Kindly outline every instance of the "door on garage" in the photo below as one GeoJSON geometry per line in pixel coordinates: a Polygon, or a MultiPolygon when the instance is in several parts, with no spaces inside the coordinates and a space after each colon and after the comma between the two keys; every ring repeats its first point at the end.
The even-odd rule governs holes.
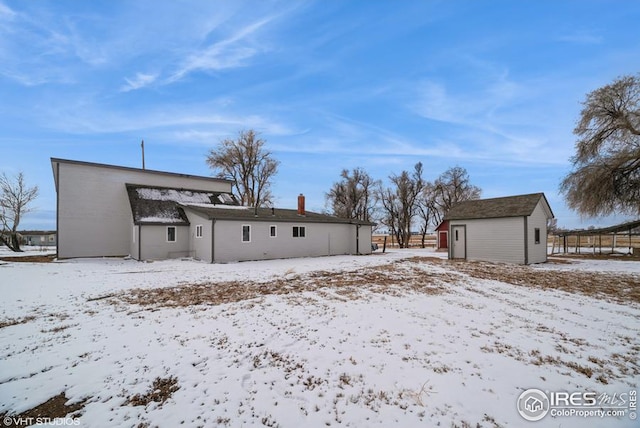
{"type": "Polygon", "coordinates": [[[466,259],[466,225],[455,225],[451,227],[451,259],[466,259]]]}

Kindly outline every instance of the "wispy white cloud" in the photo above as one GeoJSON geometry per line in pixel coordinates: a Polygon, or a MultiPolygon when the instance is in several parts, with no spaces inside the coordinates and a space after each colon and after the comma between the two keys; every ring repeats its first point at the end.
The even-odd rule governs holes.
{"type": "Polygon", "coordinates": [[[126,84],[121,87],[120,92],[127,92],[132,90],[136,90],[147,86],[151,84],[156,81],[157,75],[153,73],[149,74],[141,73],[136,73],[135,77],[130,79],[128,78],[124,78],[126,84]]]}
{"type": "Polygon", "coordinates": [[[156,108],[134,109],[126,111],[116,111],[95,103],[90,96],[76,99],[73,103],[60,100],[46,106],[41,106],[35,115],[45,124],[52,129],[74,135],[94,134],[103,135],[123,133],[134,133],[142,135],[155,135],[165,143],[212,144],[211,138],[221,136],[233,136],[241,129],[253,129],[266,135],[273,136],[293,135],[299,132],[295,128],[273,116],[234,110],[229,104],[228,97],[204,103],[166,105],[156,108]]]}
{"type": "Polygon", "coordinates": [[[0,19],[6,20],[10,20],[14,18],[16,16],[16,12],[15,12],[10,8],[6,5],[4,3],[0,2],[0,19]]]}
{"type": "Polygon", "coordinates": [[[180,80],[190,73],[197,71],[216,71],[231,68],[241,67],[246,64],[246,60],[252,57],[261,51],[257,44],[252,42],[251,37],[275,17],[271,16],[245,26],[227,38],[212,44],[203,49],[199,50],[188,55],[179,68],[166,79],[167,84],[180,80]]]}
{"type": "Polygon", "coordinates": [[[0,27],[0,61],[3,65],[0,69],[0,73],[6,77],[25,86],[32,86],[50,83],[68,83],[76,81],[79,63],[90,63],[87,58],[96,58],[99,49],[93,49],[86,46],[85,37],[74,32],[65,16],[58,16],[44,8],[33,11],[28,9],[16,11],[10,9],[0,3],[0,19],[6,22],[0,27]]]}
{"type": "Polygon", "coordinates": [[[558,40],[562,42],[580,44],[591,44],[589,45],[599,44],[603,43],[603,36],[595,34],[589,30],[578,30],[573,32],[563,34],[558,37],[558,40]]]}
{"type": "Polygon", "coordinates": [[[517,80],[510,76],[509,70],[499,65],[473,58],[467,61],[469,68],[465,74],[469,77],[454,85],[441,76],[438,80],[425,78],[416,85],[415,98],[410,104],[410,108],[421,117],[441,123],[433,126],[449,128],[445,138],[439,133],[441,139],[446,138],[449,143],[456,143],[465,149],[456,155],[470,160],[483,160],[489,163],[556,165],[565,164],[569,155],[567,145],[557,143],[569,137],[571,125],[561,124],[566,117],[553,117],[554,95],[558,82],[547,82],[532,80],[517,80]]]}

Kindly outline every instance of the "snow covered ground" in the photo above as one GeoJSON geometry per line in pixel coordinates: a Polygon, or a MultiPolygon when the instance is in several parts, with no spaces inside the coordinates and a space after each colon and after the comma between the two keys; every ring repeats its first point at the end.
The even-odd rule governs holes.
{"type": "Polygon", "coordinates": [[[121,259],[87,259],[45,263],[0,262],[0,414],[17,416],[64,392],[69,404],[81,403],[73,421],[83,427],[128,426],[192,427],[201,426],[401,426],[518,427],[639,426],[627,413],[619,418],[546,417],[539,422],[527,422],[516,412],[517,397],[525,390],[597,392],[627,397],[640,383],[640,303],[634,290],[640,285],[640,262],[582,260],[529,267],[448,262],[443,254],[427,250],[395,251],[385,254],[296,259],[212,265],[186,260],[145,263],[121,259]],[[522,277],[555,273],[570,281],[582,278],[620,278],[621,297],[609,288],[599,295],[529,285],[522,277]],[[514,272],[512,279],[491,279],[492,272],[514,272]]]}

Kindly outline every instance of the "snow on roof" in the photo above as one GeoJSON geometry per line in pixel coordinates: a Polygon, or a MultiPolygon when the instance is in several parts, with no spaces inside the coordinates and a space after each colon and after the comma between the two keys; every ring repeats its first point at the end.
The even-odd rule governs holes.
{"type": "Polygon", "coordinates": [[[240,210],[244,210],[253,209],[252,207],[233,205],[226,205],[206,203],[182,203],[182,205],[189,207],[213,208],[219,209],[240,210]]]}
{"type": "Polygon", "coordinates": [[[182,224],[185,221],[181,218],[176,218],[169,215],[164,216],[155,216],[139,217],[138,220],[139,223],[163,223],[161,224],[170,223],[178,223],[182,224]]]}
{"type": "Polygon", "coordinates": [[[171,201],[181,203],[211,203],[211,197],[215,194],[211,192],[204,192],[178,189],[148,188],[142,187],[136,189],[137,194],[140,199],[160,201],[171,201]]]}
{"type": "Polygon", "coordinates": [[[230,207],[234,209],[240,208],[236,199],[229,193],[200,190],[170,188],[151,186],[126,184],[135,224],[190,224],[181,207],[190,204],[208,207],[230,207]]]}

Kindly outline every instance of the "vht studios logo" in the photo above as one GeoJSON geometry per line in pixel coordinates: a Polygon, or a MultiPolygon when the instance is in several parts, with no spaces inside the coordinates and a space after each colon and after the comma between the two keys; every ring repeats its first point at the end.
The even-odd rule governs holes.
{"type": "Polygon", "coordinates": [[[517,402],[517,410],[523,418],[529,421],[539,421],[549,413],[553,417],[577,416],[582,417],[623,417],[627,414],[630,419],[635,420],[637,416],[637,391],[633,390],[627,392],[610,395],[606,393],[586,392],[547,392],[537,389],[528,389],[521,393],[517,402]]]}

